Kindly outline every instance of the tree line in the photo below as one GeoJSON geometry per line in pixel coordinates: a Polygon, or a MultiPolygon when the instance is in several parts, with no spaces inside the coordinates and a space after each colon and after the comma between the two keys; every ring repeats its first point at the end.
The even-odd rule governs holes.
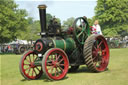
{"type": "MultiPolygon", "coordinates": [[[[93,18],[88,18],[89,25],[92,26],[95,20],[98,20],[100,24],[101,28],[102,31],[104,36],[109,37],[117,36],[121,36],[123,37],[127,35],[128,37],[128,0],[97,0],[97,6],[95,8],[95,16],[91,17],[93,18]]],[[[66,20],[68,21],[64,21],[64,25],[65,24],[70,26],[74,20],[74,18],[72,17],[68,19],[66,20]]]]}
{"type": "MultiPolygon", "coordinates": [[[[31,17],[29,17],[27,11],[24,9],[19,9],[17,4],[13,1],[15,0],[0,0],[0,43],[7,43],[17,39],[30,40],[35,40],[41,37],[36,34],[40,32],[40,22],[39,20],[35,20],[31,17]]],[[[48,25],[50,18],[51,20],[53,16],[51,14],[47,13],[46,16],[47,16],[46,20],[47,18],[47,25],[48,25]]],[[[57,21],[60,22],[60,20],[61,19],[57,18],[57,21]]]]}
{"type": "Polygon", "coordinates": [[[100,22],[100,24],[102,28],[102,30],[105,36],[123,36],[128,35],[128,0],[98,0],[97,2],[97,6],[95,8],[95,14],[94,18],[99,20],[100,22]]]}
{"type": "MultiPolygon", "coordinates": [[[[39,20],[35,20],[31,17],[28,17],[28,14],[26,10],[24,9],[19,9],[17,4],[13,1],[15,0],[0,0],[0,43],[6,43],[12,41],[16,39],[20,39],[31,40],[29,39],[35,40],[41,37],[36,34],[40,32],[40,22],[39,20]]],[[[99,0],[97,1],[97,5],[95,8],[95,16],[91,17],[93,18],[88,18],[88,21],[90,25],[91,26],[95,20],[99,20],[104,36],[111,36],[109,37],[116,36],[123,36],[128,35],[128,0],[99,0]]],[[[63,25],[62,28],[65,26],[69,27],[72,26],[73,23],[75,19],[76,18],[73,17],[69,18],[65,21],[63,21],[63,25]]],[[[51,14],[47,14],[47,24],[48,24],[50,19],[53,17],[51,14]]],[[[60,22],[60,20],[61,19],[57,18],[58,22],[60,22]]]]}

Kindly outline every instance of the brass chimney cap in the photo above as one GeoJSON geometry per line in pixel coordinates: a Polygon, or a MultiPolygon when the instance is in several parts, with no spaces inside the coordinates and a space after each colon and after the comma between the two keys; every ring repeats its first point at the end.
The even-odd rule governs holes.
{"type": "Polygon", "coordinates": [[[40,9],[46,9],[48,7],[44,4],[40,5],[37,7],[40,9]]]}

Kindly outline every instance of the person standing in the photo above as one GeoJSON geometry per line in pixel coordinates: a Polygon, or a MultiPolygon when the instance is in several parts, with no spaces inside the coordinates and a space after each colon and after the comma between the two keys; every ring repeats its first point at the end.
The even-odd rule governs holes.
{"type": "Polygon", "coordinates": [[[96,34],[101,34],[102,36],[101,26],[100,28],[99,21],[97,20],[95,20],[93,27],[94,28],[96,29],[96,34]]]}

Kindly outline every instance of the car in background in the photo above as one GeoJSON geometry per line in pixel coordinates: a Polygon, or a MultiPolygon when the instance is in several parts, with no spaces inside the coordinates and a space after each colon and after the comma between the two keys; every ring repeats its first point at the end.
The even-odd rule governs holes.
{"type": "Polygon", "coordinates": [[[23,54],[26,50],[33,49],[33,43],[31,42],[27,42],[27,40],[16,40],[18,41],[13,41],[11,44],[11,45],[13,49],[13,53],[18,54],[23,54]]]}
{"type": "Polygon", "coordinates": [[[5,43],[0,46],[0,52],[3,53],[10,53],[21,54],[25,52],[26,50],[33,49],[33,46],[34,42],[33,41],[29,41],[29,42],[26,40],[15,40],[17,41],[13,41],[9,43],[5,43]]]}
{"type": "Polygon", "coordinates": [[[114,36],[116,37],[105,37],[109,46],[109,48],[124,48],[128,46],[128,38],[127,40],[122,37],[118,36],[114,36]]]}

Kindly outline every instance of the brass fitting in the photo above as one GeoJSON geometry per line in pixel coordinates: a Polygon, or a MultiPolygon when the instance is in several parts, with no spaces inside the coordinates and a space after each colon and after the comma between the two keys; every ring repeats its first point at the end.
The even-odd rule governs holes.
{"type": "Polygon", "coordinates": [[[40,5],[37,7],[40,9],[46,9],[48,7],[44,4],[40,5]]]}

